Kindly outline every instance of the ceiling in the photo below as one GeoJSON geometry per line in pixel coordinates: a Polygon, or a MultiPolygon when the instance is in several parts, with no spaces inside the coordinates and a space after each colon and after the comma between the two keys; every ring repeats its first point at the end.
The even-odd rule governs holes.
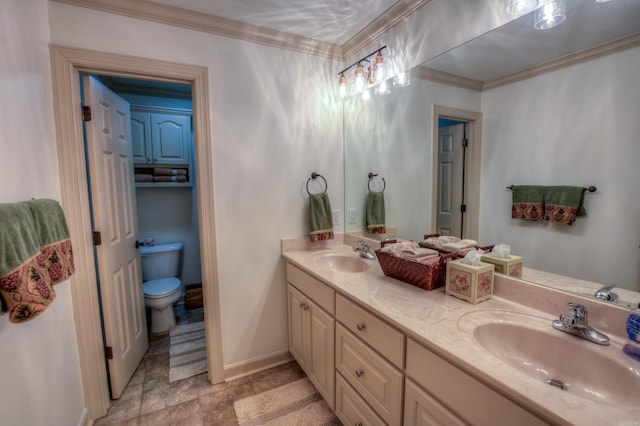
{"type": "Polygon", "coordinates": [[[397,0],[243,0],[150,0],[154,3],[159,3],[256,25],[274,30],[306,37],[323,42],[342,45],[352,38],[369,24],[400,1],[397,0]]]}
{"type": "Polygon", "coordinates": [[[556,27],[545,30],[535,30],[533,24],[533,12],[510,22],[492,31],[427,61],[422,65],[428,68],[485,83],[495,81],[582,51],[640,33],[640,0],[614,0],[606,2],[597,2],[593,0],[567,0],[567,19],[556,27]]]}

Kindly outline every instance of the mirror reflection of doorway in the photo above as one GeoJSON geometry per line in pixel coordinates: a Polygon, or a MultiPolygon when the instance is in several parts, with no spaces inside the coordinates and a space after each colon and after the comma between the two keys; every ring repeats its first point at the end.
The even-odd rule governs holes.
{"type": "Polygon", "coordinates": [[[466,122],[445,118],[438,118],[437,154],[437,205],[436,230],[441,235],[449,235],[463,238],[463,233],[466,207],[465,202],[465,182],[466,160],[466,150],[468,143],[466,122]]]}
{"type": "MultiPolygon", "coordinates": [[[[431,187],[431,216],[428,228],[434,233],[478,240],[479,236],[480,177],[481,173],[482,131],[482,112],[466,110],[438,105],[433,105],[431,145],[432,145],[431,187]],[[441,144],[451,152],[446,154],[453,158],[453,164],[441,167],[440,161],[441,144]],[[452,135],[450,139],[443,132],[441,141],[440,127],[456,130],[459,135],[452,135]],[[456,227],[438,221],[446,216],[456,227]],[[441,192],[441,188],[451,187],[451,192],[441,192]],[[463,140],[466,140],[466,149],[462,149],[463,140]]],[[[444,164],[447,157],[441,157],[444,164]]]]}

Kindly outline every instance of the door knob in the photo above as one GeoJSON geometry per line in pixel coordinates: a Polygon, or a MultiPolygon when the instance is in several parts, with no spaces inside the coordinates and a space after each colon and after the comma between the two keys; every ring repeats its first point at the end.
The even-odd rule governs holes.
{"type": "Polygon", "coordinates": [[[135,242],[135,248],[138,249],[142,244],[137,240],[135,242]]]}

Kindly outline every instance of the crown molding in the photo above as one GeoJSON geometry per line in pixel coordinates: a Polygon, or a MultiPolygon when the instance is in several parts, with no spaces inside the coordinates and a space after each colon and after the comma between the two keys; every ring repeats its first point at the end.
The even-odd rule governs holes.
{"type": "Polygon", "coordinates": [[[422,7],[433,1],[431,0],[400,0],[349,40],[342,45],[343,55],[344,60],[352,56],[400,22],[417,11],[422,7]]]}
{"type": "Polygon", "coordinates": [[[483,82],[478,80],[471,79],[440,71],[422,66],[416,66],[411,71],[412,77],[443,84],[481,92],[483,89],[483,82]]]}
{"type": "Polygon", "coordinates": [[[574,65],[628,49],[635,48],[640,46],[640,33],[632,35],[577,52],[522,71],[501,78],[486,82],[479,81],[436,70],[423,66],[417,66],[412,69],[412,76],[418,78],[452,86],[478,91],[480,92],[511,84],[574,65]]]}
{"type": "Polygon", "coordinates": [[[640,46],[640,32],[633,35],[625,37],[574,53],[565,56],[511,75],[498,79],[484,83],[483,90],[489,90],[506,85],[571,66],[577,64],[628,49],[640,46]]]}
{"type": "Polygon", "coordinates": [[[49,0],[56,2],[145,20],[228,37],[298,52],[310,54],[336,60],[344,60],[343,51],[341,46],[312,39],[307,37],[296,35],[230,19],[145,0],[49,0]]]}

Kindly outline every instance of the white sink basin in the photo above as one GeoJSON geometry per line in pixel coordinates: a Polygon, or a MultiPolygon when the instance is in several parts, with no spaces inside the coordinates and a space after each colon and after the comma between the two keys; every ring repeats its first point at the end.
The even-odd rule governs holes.
{"type": "Polygon", "coordinates": [[[633,360],[625,358],[620,345],[612,342],[610,346],[601,346],[553,329],[550,319],[527,314],[509,311],[472,311],[459,318],[458,327],[462,333],[472,336],[478,344],[501,361],[527,375],[532,379],[547,383],[558,388],[559,393],[565,391],[588,400],[620,407],[638,407],[638,397],[640,393],[640,365],[634,367],[633,360]]]}
{"type": "Polygon", "coordinates": [[[368,271],[369,266],[365,261],[355,257],[341,254],[328,254],[319,257],[316,261],[316,265],[321,268],[325,268],[336,272],[353,273],[368,271]]]}

